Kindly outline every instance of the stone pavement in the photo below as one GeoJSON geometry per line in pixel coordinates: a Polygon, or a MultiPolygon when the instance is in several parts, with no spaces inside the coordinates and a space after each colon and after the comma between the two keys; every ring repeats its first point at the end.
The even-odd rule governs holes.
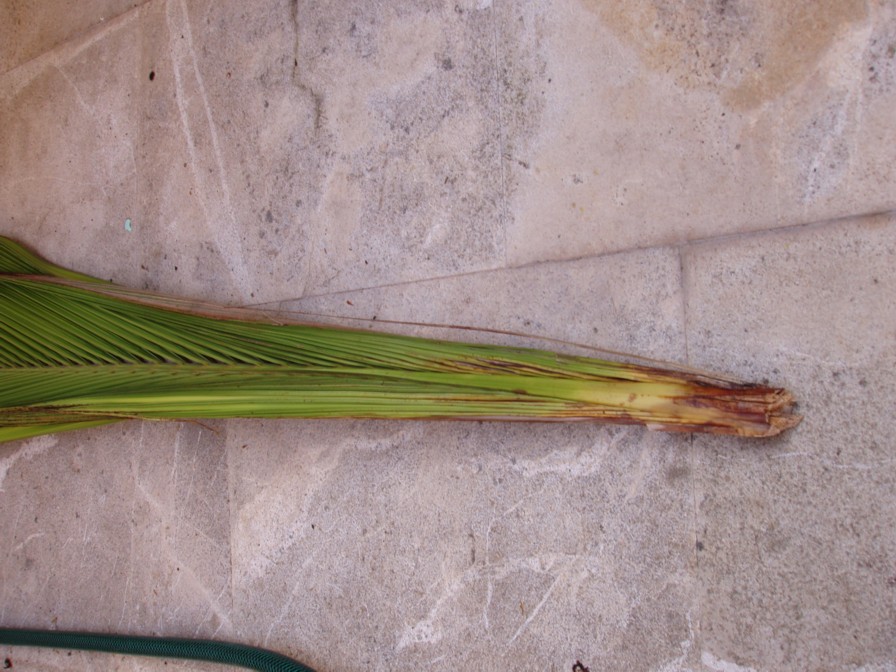
{"type": "MultiPolygon", "coordinates": [[[[511,331],[666,359],[790,388],[806,418],[797,429],[768,441],[656,434],[640,428],[482,423],[334,421],[233,421],[209,423],[133,423],[0,445],[0,625],[233,639],[274,648],[322,670],[571,670],[577,661],[591,670],[697,671],[896,670],[896,173],[896,4],[886,1],[461,0],[457,2],[89,0],[82,2],[6,3],[0,11],[0,232],[19,239],[58,263],[127,285],[343,323],[455,338],[544,345],[534,338],[382,323],[391,320],[511,331]]],[[[17,669],[213,670],[213,666],[0,647],[17,669]]]]}

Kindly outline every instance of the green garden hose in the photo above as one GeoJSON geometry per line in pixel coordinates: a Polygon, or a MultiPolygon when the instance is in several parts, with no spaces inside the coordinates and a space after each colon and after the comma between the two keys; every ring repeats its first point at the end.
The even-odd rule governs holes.
{"type": "Polygon", "coordinates": [[[19,646],[82,650],[164,658],[175,658],[233,665],[261,672],[314,672],[312,668],[280,654],[261,648],[235,643],[196,639],[153,637],[108,634],[0,628],[0,644],[19,646]]]}

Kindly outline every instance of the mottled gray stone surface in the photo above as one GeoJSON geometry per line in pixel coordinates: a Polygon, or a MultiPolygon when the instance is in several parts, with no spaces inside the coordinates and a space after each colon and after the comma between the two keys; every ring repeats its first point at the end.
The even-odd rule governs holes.
{"type": "Polygon", "coordinates": [[[83,0],[77,3],[47,3],[40,0],[11,0],[0,5],[0,72],[5,72],[43,54],[69,40],[77,40],[92,29],[115,18],[140,4],[140,0],[83,0]]]}
{"type": "Polygon", "coordinates": [[[894,4],[848,0],[829,2],[695,2],[583,0],[579,2],[546,3],[531,41],[545,59],[544,74],[532,83],[545,100],[543,115],[522,156],[526,165],[507,161],[507,168],[515,177],[507,234],[510,263],[569,257],[645,245],[698,239],[710,235],[758,230],[893,208],[896,131],[892,111],[896,104],[896,8],[894,4]]]}
{"type": "Polygon", "coordinates": [[[757,669],[822,669],[861,663],[893,664],[896,633],[896,540],[892,522],[896,516],[896,454],[892,437],[893,401],[896,396],[896,279],[892,272],[896,251],[896,218],[889,216],[846,221],[750,239],[698,245],[687,251],[688,339],[693,362],[757,379],[769,377],[787,384],[798,396],[805,419],[797,430],[770,442],[760,450],[747,452],[735,441],[695,439],[699,553],[700,614],[704,648],[723,659],[748,662],[757,669]]]}
{"type": "MultiPolygon", "coordinates": [[[[273,647],[326,671],[433,669],[611,670],[745,672],[811,669],[886,672],[896,670],[896,456],[893,443],[896,351],[896,180],[896,8],[885,2],[707,3],[464,0],[456,3],[267,3],[150,0],[142,3],[81,2],[76,16],[64,3],[17,3],[0,11],[0,231],[25,242],[55,261],[130,286],[270,309],[299,318],[425,335],[590,352],[593,347],[636,353],[786,386],[799,398],[804,424],[780,438],[762,442],[656,434],[638,428],[484,423],[239,420],[209,423],[133,423],[0,445],[0,625],[226,638],[273,647]]],[[[16,669],[211,670],[212,666],[0,647],[16,669]]]]}

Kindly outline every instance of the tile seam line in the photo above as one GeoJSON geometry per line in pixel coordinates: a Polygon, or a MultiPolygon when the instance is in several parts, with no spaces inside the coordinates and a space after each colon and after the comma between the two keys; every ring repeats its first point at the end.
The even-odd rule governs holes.
{"type": "Polygon", "coordinates": [[[675,249],[678,260],[679,286],[679,292],[681,299],[681,309],[682,331],[684,347],[684,354],[685,360],[690,366],[689,337],[689,306],[687,257],[686,253],[688,249],[684,246],[679,246],[675,249]]]}
{"type": "MultiPolygon", "coordinates": [[[[701,575],[700,570],[700,557],[698,545],[700,541],[700,520],[698,500],[698,460],[693,433],[686,436],[687,448],[687,462],[690,469],[688,484],[690,499],[690,519],[691,527],[688,535],[691,546],[692,567],[690,573],[691,580],[690,587],[688,621],[691,627],[691,613],[696,610],[696,629],[691,631],[691,639],[699,647],[701,643],[702,615],[703,611],[701,575]]],[[[690,272],[692,261],[688,253],[689,245],[678,245],[676,251],[679,264],[679,289],[681,304],[682,338],[683,336],[685,364],[692,367],[690,353],[690,313],[689,294],[690,272]]]]}
{"type": "Polygon", "coordinates": [[[699,237],[638,246],[638,245],[592,254],[531,261],[512,266],[507,266],[508,269],[535,267],[542,264],[580,261],[608,257],[635,252],[668,249],[672,250],[693,248],[738,240],[746,240],[783,233],[796,232],[803,230],[831,228],[848,224],[852,220],[860,220],[879,216],[896,215],[896,207],[887,206],[883,208],[841,215],[823,219],[816,219],[766,228],[759,228],[727,233],[723,233],[699,237]]]}
{"type": "Polygon", "coordinates": [[[667,243],[630,247],[594,254],[587,254],[575,257],[564,257],[526,262],[518,265],[497,265],[454,274],[442,275],[346,289],[330,292],[317,293],[296,297],[243,305],[248,308],[255,307],[260,308],[290,302],[317,298],[336,297],[361,292],[402,287],[427,282],[444,281],[498,272],[536,268],[550,264],[569,263],[607,258],[632,253],[658,250],[683,251],[693,248],[737,240],[749,240],[781,233],[796,232],[806,230],[832,228],[846,224],[852,220],[860,220],[878,216],[896,215],[896,208],[888,208],[841,216],[829,219],[815,220],[771,228],[721,234],[681,241],[671,241],[667,243]]]}
{"type": "Polygon", "coordinates": [[[79,49],[80,43],[86,48],[103,38],[105,34],[115,32],[134,20],[134,16],[149,4],[167,2],[167,0],[144,0],[138,4],[109,18],[98,21],[38,54],[7,69],[0,72],[0,80],[8,76],[12,76],[18,71],[34,67],[39,67],[41,61],[47,60],[51,61],[56,57],[68,50],[74,50],[73,57],[77,56],[83,49],[79,49]]]}
{"type": "Polygon", "coordinates": [[[760,228],[695,238],[665,245],[647,246],[643,249],[670,247],[691,248],[738,240],[746,240],[783,233],[791,233],[803,230],[810,230],[841,227],[848,225],[852,222],[876,217],[896,215],[896,203],[881,208],[833,216],[828,218],[799,221],[789,224],[767,228],[760,228]]]}

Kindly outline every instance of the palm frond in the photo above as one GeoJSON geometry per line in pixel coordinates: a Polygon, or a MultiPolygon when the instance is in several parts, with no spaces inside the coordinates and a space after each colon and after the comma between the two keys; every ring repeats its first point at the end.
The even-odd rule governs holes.
{"type": "Polygon", "coordinates": [[[698,374],[531,349],[452,342],[305,324],[271,324],[243,311],[129,290],[53,265],[10,240],[0,237],[0,441],[115,422],[129,418],[162,419],[247,417],[286,418],[437,418],[560,421],[583,420],[644,424],[656,429],[770,436],[798,423],[791,396],[784,389],[737,383],[698,374]]]}

